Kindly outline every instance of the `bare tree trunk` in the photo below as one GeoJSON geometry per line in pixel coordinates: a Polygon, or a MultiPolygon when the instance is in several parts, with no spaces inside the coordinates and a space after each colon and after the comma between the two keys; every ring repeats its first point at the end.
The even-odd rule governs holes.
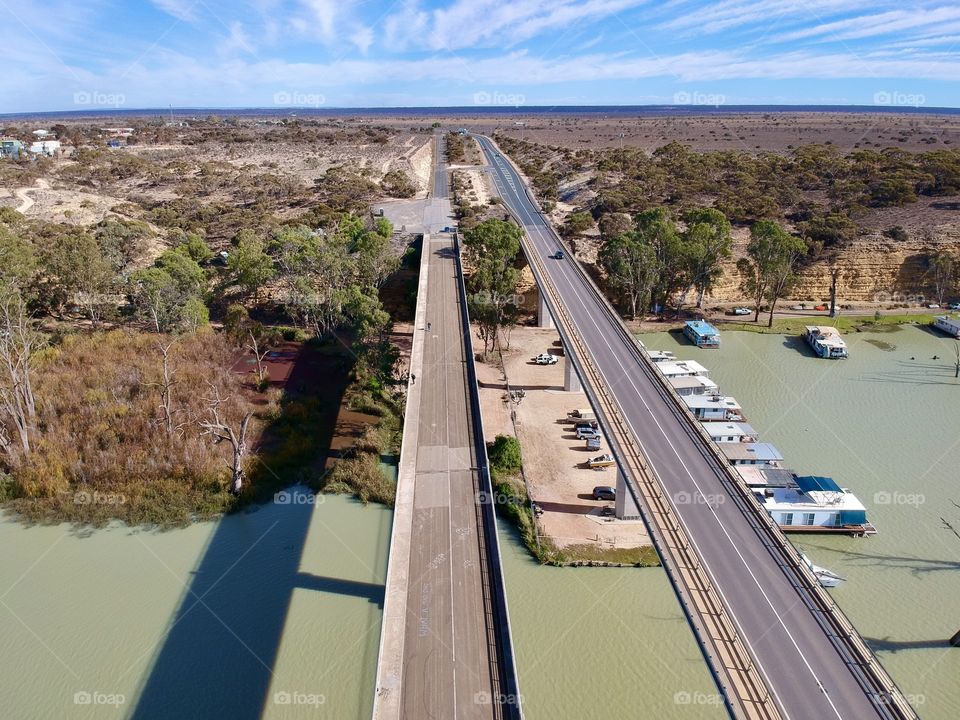
{"type": "Polygon", "coordinates": [[[162,354],[162,365],[163,379],[159,386],[161,398],[161,408],[165,430],[168,437],[172,437],[174,430],[173,417],[175,413],[173,406],[172,389],[176,382],[173,378],[177,370],[170,368],[170,351],[176,342],[175,340],[165,345],[158,342],[158,346],[162,354]]]}
{"type": "Polygon", "coordinates": [[[267,348],[261,353],[259,350],[259,345],[255,334],[252,329],[249,332],[249,336],[251,340],[251,348],[256,358],[258,385],[258,389],[263,385],[265,374],[265,370],[263,362],[269,352],[269,348],[267,348]]]}
{"type": "MultiPolygon", "coordinates": [[[[29,454],[31,448],[30,437],[36,415],[36,405],[32,385],[32,353],[40,343],[40,337],[35,331],[20,294],[0,291],[0,420],[5,419],[15,427],[23,454],[29,454]]],[[[9,435],[4,432],[5,441],[0,446],[9,452],[12,445],[9,435]]]]}
{"type": "Polygon", "coordinates": [[[230,443],[233,453],[233,458],[230,466],[232,474],[230,493],[239,494],[243,486],[244,478],[244,461],[248,452],[247,439],[249,425],[253,412],[248,412],[243,418],[237,431],[221,419],[219,412],[222,401],[220,397],[219,390],[215,385],[211,385],[212,394],[209,400],[209,405],[212,421],[200,421],[200,426],[204,429],[204,433],[212,436],[215,444],[225,441],[230,443]]]}

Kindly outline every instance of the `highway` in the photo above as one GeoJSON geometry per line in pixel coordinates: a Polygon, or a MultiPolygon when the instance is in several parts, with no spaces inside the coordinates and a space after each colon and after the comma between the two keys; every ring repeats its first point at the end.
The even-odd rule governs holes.
{"type": "MultiPolygon", "coordinates": [[[[881,667],[871,665],[871,676],[829,622],[780,546],[782,535],[773,529],[732,489],[729,469],[722,466],[687,417],[681,413],[648,362],[643,361],[621,324],[572,257],[557,260],[551,257],[562,245],[527,193],[522,177],[488,138],[476,136],[487,157],[495,190],[526,231],[525,250],[546,275],[562,303],[565,319],[553,317],[569,333],[579,338],[589,358],[579,357],[578,372],[588,359],[640,449],[710,580],[781,717],[791,720],[842,718],[911,717],[912,711],[897,704],[902,697],[890,681],[896,701],[877,691],[876,676],[886,677],[881,667]]],[[[720,685],[725,677],[713,661],[710,638],[697,637],[720,685]]],[[[649,506],[635,479],[627,472],[629,484],[650,524],[649,506]]],[[[676,588],[676,569],[664,560],[676,588]]],[[[739,714],[725,688],[730,712],[739,714]]],[[[590,377],[580,377],[588,385],[590,377]]]]}

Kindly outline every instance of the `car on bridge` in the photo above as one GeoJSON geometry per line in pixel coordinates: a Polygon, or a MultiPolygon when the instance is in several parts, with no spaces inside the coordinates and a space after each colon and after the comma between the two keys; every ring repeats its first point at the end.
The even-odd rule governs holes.
{"type": "Polygon", "coordinates": [[[558,363],[558,358],[550,353],[542,353],[534,358],[534,362],[538,365],[552,365],[558,363]]]}
{"type": "Polygon", "coordinates": [[[616,501],[616,488],[611,486],[597,486],[593,488],[593,500],[599,500],[616,501]]]}
{"type": "Polygon", "coordinates": [[[557,249],[554,255],[553,256],[554,259],[560,260],[564,259],[564,251],[561,249],[557,249]]]}

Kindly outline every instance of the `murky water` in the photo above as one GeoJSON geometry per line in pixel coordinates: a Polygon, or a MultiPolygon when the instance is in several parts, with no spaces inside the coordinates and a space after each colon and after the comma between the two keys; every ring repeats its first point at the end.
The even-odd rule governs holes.
{"type": "Polygon", "coordinates": [[[338,718],[370,717],[380,627],[386,550],[389,538],[391,511],[330,496],[318,505],[295,503],[268,506],[214,523],[164,533],[140,532],[118,527],[79,536],[67,526],[25,528],[11,521],[0,522],[0,677],[0,716],[7,718],[258,718],[338,718]]]}
{"type": "Polygon", "coordinates": [[[941,517],[960,524],[960,484],[960,381],[954,379],[954,341],[912,325],[890,333],[851,333],[846,336],[851,358],[842,362],[815,359],[797,338],[726,331],[721,350],[697,350],[673,334],[644,335],[647,347],[673,350],[680,358],[695,359],[708,367],[722,391],[735,397],[763,440],[774,443],[786,459],[786,465],[802,473],[830,475],[862,500],[880,534],[866,539],[822,535],[797,541],[815,562],[849,579],[831,592],[924,718],[950,720],[960,717],[960,648],[950,648],[945,641],[960,628],[960,541],[943,528],[941,517]]]}
{"type": "MultiPolygon", "coordinates": [[[[337,718],[370,717],[391,512],[333,496],[317,506],[291,503],[163,534],[111,528],[80,537],[67,526],[26,528],[8,520],[0,523],[0,715],[5,718],[337,718]]],[[[953,343],[914,327],[893,333],[848,335],[851,359],[839,363],[815,359],[791,338],[727,332],[719,351],[700,351],[669,334],[645,336],[644,342],[705,363],[722,389],[736,397],[763,438],[777,445],[795,470],[832,476],[859,495],[881,533],[873,538],[815,537],[801,543],[813,560],[849,579],[832,592],[926,719],[951,720],[960,716],[960,650],[946,647],[946,639],[960,627],[960,541],[941,527],[941,516],[960,522],[960,482],[960,384],[952,378],[953,343]]],[[[606,717],[707,718],[724,716],[708,672],[663,572],[658,569],[560,569],[536,565],[508,530],[502,534],[506,578],[526,714],[530,720],[606,717]]]]}

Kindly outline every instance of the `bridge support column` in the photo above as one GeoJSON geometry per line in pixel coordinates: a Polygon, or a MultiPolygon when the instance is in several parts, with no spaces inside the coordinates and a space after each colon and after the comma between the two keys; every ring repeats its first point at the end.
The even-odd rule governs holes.
{"type": "Polygon", "coordinates": [[[637,506],[632,495],[627,488],[626,478],[618,465],[617,470],[616,489],[615,518],[622,520],[638,520],[642,519],[639,508],[637,506]]]}
{"type": "Polygon", "coordinates": [[[565,365],[564,380],[564,390],[568,392],[582,392],[582,386],[573,364],[569,356],[569,352],[565,347],[565,356],[564,361],[565,365]]]}
{"type": "Polygon", "coordinates": [[[950,642],[951,646],[960,648],[960,630],[951,638],[950,642]]]}
{"type": "Polygon", "coordinates": [[[538,328],[554,328],[555,326],[547,304],[541,291],[539,295],[538,310],[538,328]]]}

